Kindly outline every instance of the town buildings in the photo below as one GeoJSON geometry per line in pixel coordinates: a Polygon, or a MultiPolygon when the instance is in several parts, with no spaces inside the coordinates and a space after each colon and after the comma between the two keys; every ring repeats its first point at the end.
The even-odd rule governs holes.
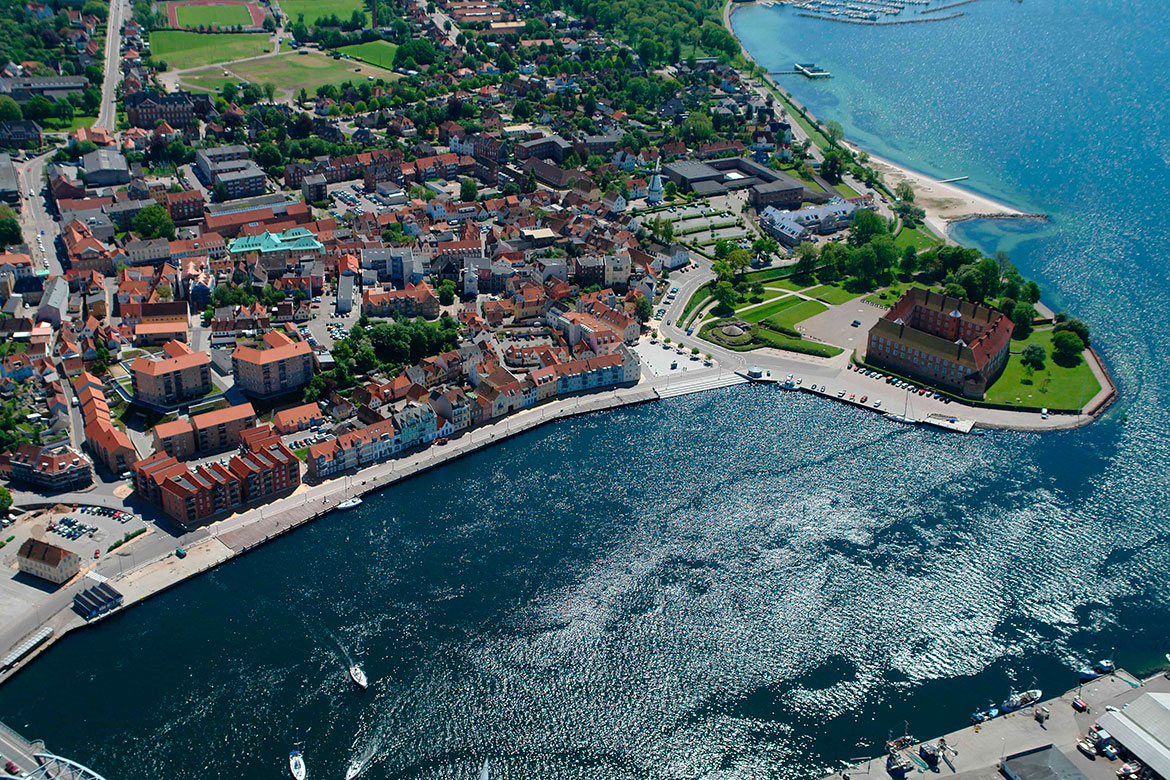
{"type": "Polygon", "coordinates": [[[133,394],[136,401],[158,407],[171,407],[208,395],[213,389],[210,371],[210,356],[204,352],[195,352],[184,343],[177,341],[167,341],[159,355],[138,357],[129,366],[132,382],[133,394]]]}
{"type": "Polygon", "coordinates": [[[1001,374],[1008,358],[1013,323],[998,310],[913,287],[868,331],[866,362],[958,392],[969,398],[982,398],[987,389],[1001,374]]]}
{"type": "Polygon", "coordinates": [[[86,455],[66,445],[58,444],[42,446],[30,443],[23,443],[11,454],[10,467],[13,480],[50,492],[62,492],[81,489],[89,485],[93,478],[92,463],[86,455]]]}
{"type": "Polygon", "coordinates": [[[282,332],[274,330],[265,334],[258,346],[238,345],[232,354],[232,362],[236,385],[245,394],[258,398],[265,398],[292,392],[303,387],[312,379],[314,370],[311,347],[305,342],[298,340],[294,341],[282,332]]]}
{"type": "Polygon", "coordinates": [[[19,571],[59,585],[65,583],[79,573],[81,560],[79,555],[67,549],[30,537],[23,542],[17,553],[17,562],[19,571]]]}
{"type": "Polygon", "coordinates": [[[214,462],[191,469],[164,452],[157,452],[133,465],[135,489],[139,496],[157,506],[184,528],[193,528],[247,506],[290,493],[300,484],[300,461],[282,442],[279,436],[266,426],[260,426],[241,432],[242,451],[226,463],[214,462]]]}

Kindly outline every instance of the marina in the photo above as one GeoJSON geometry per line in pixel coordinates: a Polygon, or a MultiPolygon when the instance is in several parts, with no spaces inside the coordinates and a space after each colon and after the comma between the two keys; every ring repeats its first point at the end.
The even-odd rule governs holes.
{"type": "Polygon", "coordinates": [[[968,727],[922,741],[908,735],[886,744],[886,755],[848,764],[823,780],[887,780],[892,776],[907,777],[929,772],[957,775],[970,780],[991,780],[1005,777],[1025,780],[1042,777],[1084,780],[1110,780],[1127,775],[1118,771],[1124,764],[1107,734],[1103,740],[1101,724],[1147,693],[1164,696],[1170,693],[1170,679],[1160,674],[1141,681],[1121,669],[1075,687],[1056,697],[1041,701],[1033,700],[1008,713],[997,706],[976,713],[968,727]],[[1042,757],[1045,766],[1063,765],[1065,760],[1077,771],[1035,773],[1042,757]],[[1057,751],[1061,758],[1045,754],[1057,751]]]}

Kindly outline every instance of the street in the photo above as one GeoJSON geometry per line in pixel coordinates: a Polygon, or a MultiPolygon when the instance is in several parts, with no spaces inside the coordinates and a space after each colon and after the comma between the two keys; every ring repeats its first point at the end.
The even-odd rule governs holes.
{"type": "Polygon", "coordinates": [[[116,130],[116,88],[121,79],[121,56],[120,49],[123,18],[129,10],[129,0],[111,0],[107,25],[105,51],[105,75],[102,87],[102,98],[95,125],[106,129],[112,132],[116,130]]]}

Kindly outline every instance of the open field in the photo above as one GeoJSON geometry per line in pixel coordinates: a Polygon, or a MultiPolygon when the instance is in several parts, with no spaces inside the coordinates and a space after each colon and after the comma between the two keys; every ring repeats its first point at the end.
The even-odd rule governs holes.
{"type": "Polygon", "coordinates": [[[383,39],[364,43],[341,47],[339,51],[361,61],[387,69],[392,69],[394,65],[394,59],[398,46],[383,39]]]}
{"type": "Polygon", "coordinates": [[[185,87],[211,92],[219,92],[226,83],[237,83],[239,79],[232,77],[223,77],[221,67],[217,67],[182,75],[181,84],[185,87]]]}
{"type": "Polygon", "coordinates": [[[769,318],[769,321],[780,327],[794,328],[797,323],[828,310],[827,306],[817,301],[802,300],[797,304],[786,308],[779,313],[769,318]]]}
{"type": "Polygon", "coordinates": [[[886,307],[891,307],[910,287],[918,287],[924,289],[929,289],[927,285],[917,282],[898,282],[885,289],[877,291],[865,297],[864,301],[886,307]]]}
{"type": "Polygon", "coordinates": [[[845,303],[860,295],[860,293],[853,293],[848,291],[841,287],[833,285],[823,285],[804,292],[811,297],[816,298],[832,305],[837,305],[845,303]]]}
{"type": "Polygon", "coordinates": [[[205,34],[177,31],[157,31],[150,34],[152,57],[156,60],[165,60],[171,69],[180,70],[210,64],[226,62],[259,55],[270,51],[271,45],[269,36],[258,34],[205,34]]]}
{"type": "Polygon", "coordinates": [[[1034,331],[1026,340],[1012,340],[1010,357],[1003,373],[987,391],[985,400],[989,402],[1067,410],[1076,409],[1093,398],[1100,389],[1100,385],[1087,363],[1082,359],[1077,365],[1067,368],[1056,364],[1052,358],[1052,330],[1034,331]],[[1043,368],[1037,371],[1029,378],[1020,358],[1023,351],[1029,344],[1040,344],[1048,354],[1043,368]]]}
{"type": "Polygon", "coordinates": [[[908,246],[913,246],[919,251],[923,251],[939,245],[943,242],[924,226],[910,228],[903,227],[895,237],[895,245],[901,253],[908,246]]]}
{"type": "Polygon", "coordinates": [[[284,0],[280,4],[281,9],[294,24],[303,13],[305,23],[311,25],[318,18],[335,14],[342,20],[348,20],[355,10],[365,12],[369,18],[367,6],[363,0],[284,0]]]}
{"type": "Polygon", "coordinates": [[[292,92],[303,88],[312,95],[318,86],[331,83],[338,84],[348,80],[356,82],[370,78],[387,80],[397,78],[392,72],[363,63],[357,63],[352,60],[336,60],[313,53],[304,55],[291,53],[283,55],[241,63],[231,66],[230,71],[246,81],[259,84],[272,83],[279,91],[292,92]]]}
{"type": "Polygon", "coordinates": [[[739,315],[743,320],[752,323],[757,323],[791,307],[802,301],[794,296],[786,296],[765,305],[745,311],[739,315]]]}
{"type": "Polygon", "coordinates": [[[236,4],[214,5],[186,5],[179,3],[171,3],[175,8],[176,19],[179,27],[192,28],[201,26],[222,28],[238,26],[249,28],[252,24],[252,17],[245,6],[236,4]]]}

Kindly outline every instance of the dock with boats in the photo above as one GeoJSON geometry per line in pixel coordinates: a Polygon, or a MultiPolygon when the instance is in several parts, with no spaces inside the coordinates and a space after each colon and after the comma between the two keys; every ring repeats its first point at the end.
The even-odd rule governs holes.
{"type": "MultiPolygon", "coordinates": [[[[1088,778],[1116,777],[1124,761],[1100,755],[1091,758],[1077,746],[1098,720],[1109,711],[1122,709],[1145,693],[1170,693],[1170,680],[1160,674],[1143,681],[1119,669],[1084,683],[1060,695],[1004,714],[993,704],[996,715],[955,731],[923,740],[908,735],[892,740],[889,746],[875,746],[874,754],[886,753],[865,761],[849,763],[823,780],[889,780],[893,778],[914,778],[929,772],[962,776],[971,780],[1004,780],[1000,768],[1002,761],[1029,751],[1041,751],[1049,747],[1058,752],[1088,778]]],[[[985,716],[987,702],[972,702],[972,709],[985,716]]],[[[1076,680],[1075,673],[1070,673],[1070,680],[1076,680]]]]}
{"type": "Polygon", "coordinates": [[[965,15],[953,9],[978,1],[974,0],[961,0],[931,7],[931,0],[797,0],[790,4],[804,17],[844,23],[877,26],[912,24],[951,20],[965,15]],[[919,6],[918,16],[909,17],[905,14],[910,6],[919,6]],[[942,16],[945,11],[952,12],[942,16]]]}

